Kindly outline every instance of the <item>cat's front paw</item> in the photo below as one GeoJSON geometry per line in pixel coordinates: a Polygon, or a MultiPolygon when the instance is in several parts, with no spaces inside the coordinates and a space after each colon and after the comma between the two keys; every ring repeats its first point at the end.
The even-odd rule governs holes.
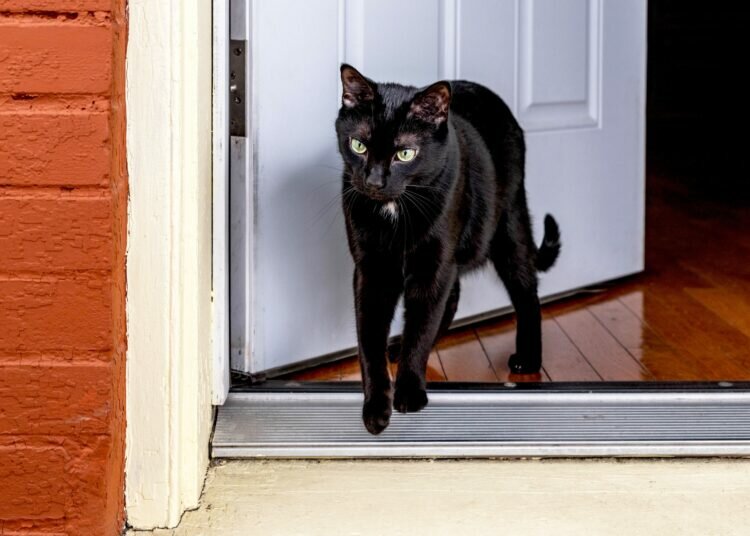
{"type": "Polygon", "coordinates": [[[541,358],[533,359],[529,359],[516,353],[510,356],[508,363],[510,371],[515,374],[535,374],[540,372],[541,366],[541,358]]]}
{"type": "Polygon", "coordinates": [[[384,395],[379,395],[366,400],[364,404],[362,414],[363,422],[368,432],[374,435],[380,434],[388,425],[392,412],[391,401],[389,397],[384,395]]]}
{"type": "Polygon", "coordinates": [[[398,412],[405,413],[417,412],[424,408],[428,403],[428,399],[426,391],[418,381],[405,381],[397,381],[394,398],[394,407],[398,412]]]}

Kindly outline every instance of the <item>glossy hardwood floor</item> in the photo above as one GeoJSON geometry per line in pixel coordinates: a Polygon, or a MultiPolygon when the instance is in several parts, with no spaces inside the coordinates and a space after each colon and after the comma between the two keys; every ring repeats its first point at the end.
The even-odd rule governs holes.
{"type": "MultiPolygon", "coordinates": [[[[649,178],[647,210],[646,273],[543,307],[543,369],[540,374],[521,376],[508,373],[507,360],[514,347],[515,328],[513,317],[507,317],[456,330],[441,339],[430,356],[427,381],[503,382],[508,381],[653,381],[750,380],[750,208],[745,199],[706,197],[706,189],[688,186],[691,182],[652,174],[649,178]]],[[[305,381],[360,380],[359,367],[355,357],[290,375],[284,378],[305,381]]]]}

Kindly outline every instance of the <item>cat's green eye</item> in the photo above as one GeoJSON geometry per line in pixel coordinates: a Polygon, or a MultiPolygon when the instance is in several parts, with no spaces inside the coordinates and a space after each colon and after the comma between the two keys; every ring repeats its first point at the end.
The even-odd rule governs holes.
{"type": "Polygon", "coordinates": [[[351,138],[350,146],[353,152],[357,154],[363,154],[367,151],[367,147],[359,140],[355,138],[351,138]]]}
{"type": "Polygon", "coordinates": [[[414,159],[416,155],[416,149],[402,149],[395,154],[399,161],[404,162],[408,162],[414,159]]]}

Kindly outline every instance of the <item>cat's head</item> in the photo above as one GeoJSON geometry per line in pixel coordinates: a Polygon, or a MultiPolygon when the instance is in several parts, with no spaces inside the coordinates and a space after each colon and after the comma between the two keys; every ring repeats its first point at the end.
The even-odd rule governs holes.
{"type": "Polygon", "coordinates": [[[448,119],[452,89],[448,82],[437,82],[423,89],[391,83],[375,83],[350,66],[345,64],[341,66],[342,103],[336,123],[340,151],[345,165],[346,177],[357,191],[379,201],[387,202],[398,198],[408,186],[429,183],[443,167],[445,160],[445,149],[448,136],[448,119]]]}

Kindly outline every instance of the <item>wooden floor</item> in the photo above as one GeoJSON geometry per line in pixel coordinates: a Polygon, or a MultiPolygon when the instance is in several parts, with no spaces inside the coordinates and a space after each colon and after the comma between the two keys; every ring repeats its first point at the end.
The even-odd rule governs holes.
{"type": "MultiPolygon", "coordinates": [[[[652,175],[649,179],[647,210],[646,273],[601,289],[543,307],[543,369],[540,374],[519,376],[508,373],[507,361],[514,348],[515,327],[513,319],[509,317],[456,330],[440,340],[431,354],[428,366],[428,381],[504,382],[509,381],[655,381],[750,380],[750,208],[747,203],[729,199],[710,199],[679,181],[652,175]]],[[[284,378],[302,381],[360,380],[357,358],[349,359],[289,375],[284,378]]]]}

